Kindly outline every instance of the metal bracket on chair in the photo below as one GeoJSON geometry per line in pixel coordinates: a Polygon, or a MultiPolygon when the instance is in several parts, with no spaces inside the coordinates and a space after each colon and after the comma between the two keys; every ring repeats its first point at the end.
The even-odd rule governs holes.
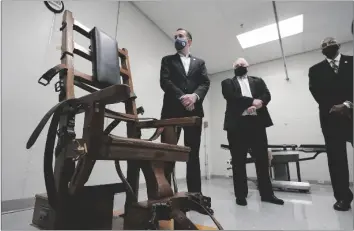
{"type": "Polygon", "coordinates": [[[61,31],[67,26],[67,22],[63,21],[65,22],[62,22],[62,25],[59,30],[61,31]]]}
{"type": "Polygon", "coordinates": [[[149,221],[149,225],[151,229],[159,229],[158,226],[159,226],[158,221],[161,220],[169,220],[171,219],[170,215],[172,210],[171,204],[167,202],[168,203],[156,203],[152,205],[151,210],[151,218],[149,221]]]}
{"type": "Polygon", "coordinates": [[[60,81],[56,82],[54,86],[55,92],[60,92],[63,87],[64,89],[64,81],[62,80],[58,80],[60,81]]]}
{"type": "MultiPolygon", "coordinates": [[[[190,195],[190,199],[199,204],[207,210],[207,212],[211,214],[212,216],[214,213],[214,212],[211,208],[211,198],[209,197],[203,196],[202,194],[198,193],[199,194],[194,194],[190,195]]],[[[207,215],[205,211],[200,208],[196,211],[202,214],[207,215]]]]}
{"type": "Polygon", "coordinates": [[[88,152],[87,150],[87,146],[85,142],[82,146],[76,139],[76,141],[78,145],[77,149],[74,151],[78,152],[78,155],[72,159],[74,160],[72,161],[76,161],[80,159],[85,156],[88,152]]]}
{"type": "Polygon", "coordinates": [[[143,115],[145,111],[144,112],[144,108],[142,106],[138,108],[137,109],[137,114],[139,114],[143,115]]]}

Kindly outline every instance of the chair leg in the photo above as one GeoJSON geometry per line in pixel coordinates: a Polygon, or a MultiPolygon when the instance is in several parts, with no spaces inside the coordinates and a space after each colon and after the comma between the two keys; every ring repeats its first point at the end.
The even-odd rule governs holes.
{"type": "Polygon", "coordinates": [[[172,177],[174,188],[174,193],[178,193],[178,188],[175,172],[175,165],[172,172],[172,177]]]}
{"type": "Polygon", "coordinates": [[[140,162],[138,161],[127,161],[127,176],[126,178],[128,182],[132,188],[133,191],[136,196],[137,197],[132,197],[134,196],[129,193],[130,194],[126,194],[125,206],[124,207],[124,214],[126,214],[129,208],[133,202],[137,202],[137,198],[139,197],[139,188],[140,168],[140,162]]]}
{"type": "Polygon", "coordinates": [[[75,171],[71,179],[69,186],[69,192],[70,194],[74,194],[81,189],[88,180],[96,161],[96,160],[90,158],[84,157],[83,158],[79,160],[75,169],[75,171]]]}

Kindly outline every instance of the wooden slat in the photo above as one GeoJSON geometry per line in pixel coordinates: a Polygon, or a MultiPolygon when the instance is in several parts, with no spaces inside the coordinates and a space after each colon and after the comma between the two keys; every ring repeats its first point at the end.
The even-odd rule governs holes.
{"type": "Polygon", "coordinates": [[[93,80],[93,77],[90,75],[80,72],[76,70],[74,70],[74,73],[75,77],[79,77],[90,82],[94,81],[93,80]]]}
{"type": "Polygon", "coordinates": [[[78,21],[76,20],[74,20],[74,25],[73,29],[78,32],[84,36],[88,38],[90,37],[89,35],[90,29],[85,26],[78,21]]]}
{"type": "MultiPolygon", "coordinates": [[[[74,49],[73,34],[73,19],[72,12],[68,11],[65,11],[63,15],[63,21],[66,22],[66,27],[63,29],[62,34],[62,55],[64,52],[68,52],[72,54],[73,54],[74,49]]],[[[76,98],[75,97],[74,90],[74,74],[73,57],[70,55],[66,54],[63,59],[61,63],[65,65],[68,70],[67,69],[67,74],[65,80],[65,85],[66,99],[76,98]]]]}
{"type": "Polygon", "coordinates": [[[182,146],[172,145],[161,143],[156,143],[139,139],[125,138],[118,137],[116,139],[114,135],[109,135],[109,138],[104,143],[99,156],[96,158],[103,160],[142,160],[165,161],[179,161],[184,162],[188,161],[189,156],[190,148],[182,146]]]}
{"type": "Polygon", "coordinates": [[[129,86],[120,84],[122,85],[114,85],[106,88],[78,98],[79,102],[90,104],[93,102],[100,102],[104,104],[111,104],[121,102],[123,102],[130,98],[129,87],[129,86]]]}
{"type": "Polygon", "coordinates": [[[129,114],[117,112],[107,109],[105,109],[105,117],[113,119],[120,119],[122,117],[127,117],[132,120],[136,120],[137,118],[137,116],[129,114]]]}
{"type": "MultiPolygon", "coordinates": [[[[132,188],[137,198],[138,197],[139,191],[140,164],[138,161],[127,161],[127,180],[132,187],[132,188]]],[[[130,68],[128,53],[127,49],[118,49],[119,55],[121,59],[121,68],[127,70],[127,75],[129,78],[123,78],[123,83],[126,84],[130,87],[131,94],[134,95],[132,79],[130,68]]],[[[136,123],[126,123],[127,129],[127,137],[132,138],[141,138],[141,134],[140,130],[136,127],[136,123]]],[[[137,117],[137,110],[135,100],[133,97],[125,102],[125,110],[127,114],[131,114],[137,117]]],[[[136,201],[136,198],[131,196],[130,194],[126,194],[126,201],[125,206],[129,206],[131,203],[136,201]]]]}
{"type": "Polygon", "coordinates": [[[182,162],[187,162],[189,157],[189,152],[167,151],[162,149],[158,149],[136,148],[130,146],[112,145],[112,144],[107,147],[102,148],[99,155],[94,159],[99,160],[128,160],[149,161],[153,161],[176,162],[174,161],[182,162]]]}
{"type": "Polygon", "coordinates": [[[74,53],[88,60],[89,61],[93,60],[92,59],[91,52],[80,45],[76,43],[74,43],[74,53]]]}
{"type": "Polygon", "coordinates": [[[151,121],[145,121],[139,122],[137,123],[137,127],[142,128],[156,128],[170,126],[188,126],[201,125],[201,118],[199,117],[184,117],[182,118],[176,118],[159,120],[151,121]]]}
{"type": "Polygon", "coordinates": [[[190,150],[191,149],[189,147],[176,145],[164,143],[160,143],[142,140],[143,139],[128,138],[122,137],[118,137],[114,135],[109,135],[109,136],[112,140],[111,139],[112,144],[116,145],[127,146],[142,148],[156,149],[160,149],[163,151],[167,150],[168,151],[186,152],[187,154],[190,150]]]}

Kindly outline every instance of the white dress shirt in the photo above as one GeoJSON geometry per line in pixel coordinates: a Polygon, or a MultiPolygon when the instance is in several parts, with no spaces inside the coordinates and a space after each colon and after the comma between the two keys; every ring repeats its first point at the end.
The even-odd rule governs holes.
{"type": "Polygon", "coordinates": [[[181,61],[185,70],[186,75],[188,74],[190,65],[190,56],[189,52],[185,57],[183,54],[179,53],[181,61]]]}
{"type": "MultiPolygon", "coordinates": [[[[186,75],[188,75],[189,70],[190,66],[191,56],[190,58],[190,53],[189,53],[186,55],[185,55],[181,53],[179,53],[181,61],[183,65],[186,75]]],[[[199,95],[196,94],[196,93],[192,93],[196,95],[198,101],[200,99],[199,95]]]]}
{"type": "MultiPolygon", "coordinates": [[[[250,87],[247,74],[243,76],[238,76],[237,79],[240,85],[241,89],[242,96],[244,96],[248,97],[253,98],[250,87]]],[[[242,113],[242,116],[251,115],[257,115],[257,112],[249,113],[246,108],[246,110],[242,113]]]]}

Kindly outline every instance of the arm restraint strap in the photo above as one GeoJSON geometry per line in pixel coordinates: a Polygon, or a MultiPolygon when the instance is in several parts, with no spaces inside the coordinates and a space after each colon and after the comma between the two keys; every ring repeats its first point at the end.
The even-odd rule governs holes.
{"type": "Polygon", "coordinates": [[[47,138],[45,146],[44,159],[44,172],[45,184],[47,192],[48,201],[50,205],[53,209],[57,209],[57,192],[55,184],[54,174],[53,167],[53,153],[57,131],[57,127],[58,127],[61,115],[64,108],[65,107],[71,104],[76,103],[77,99],[69,99],[59,103],[49,110],[42,119],[34,131],[31,135],[27,143],[26,148],[29,149],[35,142],[46,124],[52,115],[53,115],[48,131],[47,138]]]}

